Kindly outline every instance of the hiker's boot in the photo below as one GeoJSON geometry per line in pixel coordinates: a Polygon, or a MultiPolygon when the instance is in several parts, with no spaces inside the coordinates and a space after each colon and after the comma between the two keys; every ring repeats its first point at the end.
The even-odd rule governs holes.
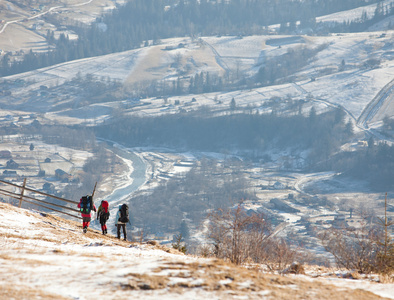
{"type": "Polygon", "coordinates": [[[107,229],[105,229],[104,232],[104,234],[107,234],[107,229]]]}
{"type": "Polygon", "coordinates": [[[86,225],[83,229],[83,233],[86,233],[87,232],[87,228],[86,225]]]}

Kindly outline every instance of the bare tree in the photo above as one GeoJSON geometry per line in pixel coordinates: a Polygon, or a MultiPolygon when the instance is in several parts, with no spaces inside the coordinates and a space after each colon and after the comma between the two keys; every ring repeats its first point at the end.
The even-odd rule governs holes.
{"type": "Polygon", "coordinates": [[[376,256],[378,249],[375,242],[377,239],[377,232],[364,224],[361,229],[353,230],[342,228],[338,229],[334,228],[320,236],[323,244],[328,251],[332,253],[338,266],[343,267],[349,270],[357,270],[361,273],[369,273],[373,271],[374,266],[376,263],[376,256]]]}
{"type": "Polygon", "coordinates": [[[335,258],[337,264],[340,266],[350,270],[356,270],[361,273],[366,273],[375,272],[383,274],[392,274],[394,270],[394,244],[388,234],[388,227],[394,223],[388,221],[387,216],[387,198],[385,204],[385,218],[379,219],[380,223],[376,224],[372,223],[370,217],[362,217],[361,226],[358,228],[334,228],[326,232],[320,236],[323,243],[327,250],[331,252],[335,258]]]}
{"type": "Polygon", "coordinates": [[[227,210],[220,209],[209,214],[210,225],[209,230],[209,238],[213,239],[214,247],[214,252],[215,256],[225,259],[229,259],[232,263],[241,264],[250,259],[257,260],[258,254],[260,250],[270,235],[271,231],[269,224],[264,219],[262,214],[254,213],[248,215],[242,205],[242,203],[239,203],[236,208],[231,208],[227,210]]]}
{"type": "Polygon", "coordinates": [[[296,250],[291,249],[288,243],[283,239],[278,239],[270,238],[267,242],[262,250],[261,254],[259,255],[260,263],[264,263],[270,271],[280,270],[284,270],[288,266],[295,262],[296,258],[299,256],[296,250]]]}

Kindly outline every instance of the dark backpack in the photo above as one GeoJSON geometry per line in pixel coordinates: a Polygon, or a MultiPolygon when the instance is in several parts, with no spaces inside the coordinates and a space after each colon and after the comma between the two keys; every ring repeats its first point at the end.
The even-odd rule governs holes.
{"type": "Polygon", "coordinates": [[[120,213],[119,221],[123,223],[128,223],[129,221],[129,209],[127,204],[124,204],[121,206],[120,213]]]}
{"type": "Polygon", "coordinates": [[[102,212],[102,215],[101,216],[103,220],[107,221],[109,219],[110,213],[108,212],[102,212]]]}
{"type": "Polygon", "coordinates": [[[82,199],[81,204],[81,208],[80,206],[81,213],[85,214],[89,214],[90,213],[93,206],[92,201],[92,197],[90,196],[84,196],[80,199],[82,199]]]}
{"type": "Polygon", "coordinates": [[[109,205],[107,201],[102,201],[101,207],[100,214],[100,222],[106,222],[109,218],[110,214],[109,209],[108,210],[109,205]]]}

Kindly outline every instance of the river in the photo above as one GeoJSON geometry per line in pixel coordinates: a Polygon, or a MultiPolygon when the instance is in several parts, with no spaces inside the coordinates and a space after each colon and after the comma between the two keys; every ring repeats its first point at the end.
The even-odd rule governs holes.
{"type": "MultiPolygon", "coordinates": [[[[127,148],[121,145],[113,143],[107,141],[107,147],[117,155],[131,162],[132,168],[130,174],[128,175],[130,184],[126,184],[120,187],[115,189],[111,194],[104,198],[109,202],[110,206],[110,211],[111,215],[108,221],[108,229],[110,233],[114,233],[113,226],[115,222],[115,217],[118,209],[118,205],[122,203],[128,203],[130,208],[132,208],[131,203],[131,198],[133,193],[137,190],[145,183],[146,179],[146,165],[144,161],[136,154],[127,148]]],[[[95,219],[92,224],[92,227],[96,229],[101,230],[100,225],[95,219]]]]}
{"type": "Polygon", "coordinates": [[[116,154],[127,160],[131,161],[132,165],[132,172],[128,175],[131,183],[119,188],[115,189],[112,194],[106,197],[106,200],[111,204],[109,205],[114,205],[125,200],[130,197],[133,192],[134,192],[145,183],[146,179],[146,165],[144,161],[137,155],[135,153],[120,145],[116,145],[110,148],[116,154]]]}

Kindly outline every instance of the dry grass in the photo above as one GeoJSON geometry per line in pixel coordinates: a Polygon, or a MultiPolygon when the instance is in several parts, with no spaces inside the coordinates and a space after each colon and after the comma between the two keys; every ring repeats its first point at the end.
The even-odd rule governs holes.
{"type": "Polygon", "coordinates": [[[379,282],[385,284],[383,283],[388,283],[393,284],[394,282],[394,274],[390,275],[384,274],[380,275],[379,276],[379,282]]]}
{"type": "MultiPolygon", "coordinates": [[[[43,236],[26,236],[17,234],[7,233],[0,233],[0,237],[3,237],[8,239],[21,240],[35,240],[51,242],[57,242],[57,239],[43,236]]],[[[51,233],[47,236],[52,236],[52,233],[51,233]]]]}
{"type": "MultiPolygon", "coordinates": [[[[46,265],[52,265],[51,263],[37,259],[31,259],[24,257],[23,257],[16,255],[0,254],[0,260],[8,261],[12,261],[14,265],[27,265],[35,267],[46,265]]],[[[32,254],[37,254],[37,251],[26,251],[23,253],[32,254]]],[[[5,271],[4,269],[0,270],[4,273],[5,271]]],[[[44,253],[44,251],[41,252],[44,253]]]]}
{"type": "Polygon", "coordinates": [[[36,289],[25,286],[11,285],[13,286],[4,286],[0,285],[0,299],[8,299],[29,300],[34,299],[47,300],[51,300],[55,299],[60,300],[68,300],[72,298],[67,298],[57,295],[46,292],[36,289]]]}
{"type": "Polygon", "coordinates": [[[130,289],[162,289],[166,288],[173,292],[181,292],[186,289],[199,288],[207,291],[230,294],[240,296],[246,296],[250,299],[258,299],[262,293],[268,293],[272,299],[347,299],[351,300],[382,299],[374,294],[361,290],[342,290],[334,286],[317,282],[310,282],[297,278],[269,274],[264,274],[256,270],[251,270],[225,262],[221,260],[212,260],[211,262],[203,263],[168,262],[154,271],[157,273],[163,272],[168,276],[163,276],[159,274],[154,276],[135,274],[129,274],[129,284],[122,287],[130,289]]]}
{"type": "Polygon", "coordinates": [[[145,274],[138,274],[134,273],[136,274],[129,274],[128,277],[130,277],[129,280],[128,284],[124,284],[120,286],[124,289],[138,290],[136,289],[147,290],[151,290],[162,289],[166,288],[169,280],[166,276],[157,276],[155,275],[153,276],[145,274]]]}
{"type": "Polygon", "coordinates": [[[358,279],[362,279],[362,278],[361,274],[356,271],[352,271],[354,272],[350,272],[344,275],[344,278],[355,279],[360,280],[358,279]]]}
{"type": "Polygon", "coordinates": [[[305,269],[303,265],[299,263],[295,262],[294,262],[287,268],[281,273],[286,274],[305,274],[305,269]]]}

